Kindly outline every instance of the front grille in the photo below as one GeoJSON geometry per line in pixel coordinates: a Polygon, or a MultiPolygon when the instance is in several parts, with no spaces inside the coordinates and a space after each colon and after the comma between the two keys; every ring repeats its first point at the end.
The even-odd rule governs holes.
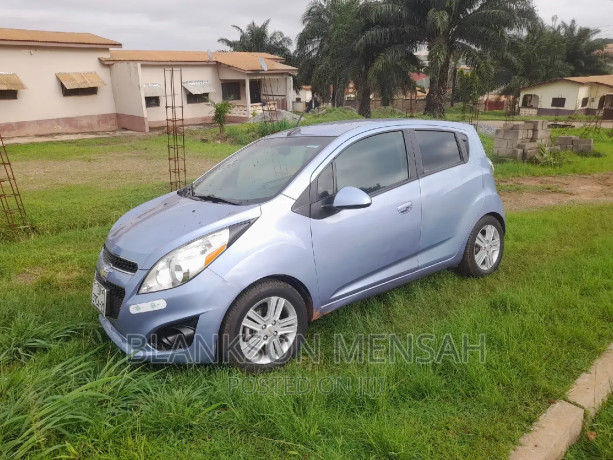
{"type": "Polygon", "coordinates": [[[125,296],[125,289],[112,283],[108,281],[103,280],[100,276],[97,276],[97,281],[106,288],[109,292],[107,310],[107,316],[113,319],[117,319],[125,296]]]}
{"type": "Polygon", "coordinates": [[[136,263],[122,258],[113,254],[105,247],[103,249],[103,262],[109,265],[118,270],[132,274],[137,273],[138,267],[136,263]]]}

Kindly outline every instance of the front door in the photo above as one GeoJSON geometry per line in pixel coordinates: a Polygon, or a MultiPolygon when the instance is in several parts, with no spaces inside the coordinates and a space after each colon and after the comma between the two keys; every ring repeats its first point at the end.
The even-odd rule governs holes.
{"type": "Polygon", "coordinates": [[[319,287],[320,301],[323,306],[368,289],[408,273],[418,268],[417,254],[419,249],[421,208],[420,189],[414,170],[412,157],[407,156],[404,131],[394,131],[374,135],[357,141],[342,151],[323,171],[313,184],[316,188],[315,203],[311,205],[311,228],[313,248],[319,287]],[[335,210],[329,206],[335,193],[347,185],[360,188],[371,196],[372,204],[368,207],[360,209],[335,210]]]}
{"type": "Polygon", "coordinates": [[[261,81],[259,80],[250,80],[249,84],[250,90],[250,102],[253,104],[260,103],[262,102],[261,95],[261,81]]]}

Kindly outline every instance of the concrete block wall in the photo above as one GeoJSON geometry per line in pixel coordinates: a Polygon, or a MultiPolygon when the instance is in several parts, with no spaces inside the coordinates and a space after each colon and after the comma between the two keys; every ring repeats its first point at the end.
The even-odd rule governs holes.
{"type": "Polygon", "coordinates": [[[583,139],[576,136],[559,136],[556,140],[555,145],[559,150],[566,151],[572,151],[578,153],[590,153],[594,151],[593,139],[583,139]]]}
{"type": "Polygon", "coordinates": [[[529,159],[537,155],[540,144],[550,149],[551,145],[551,130],[547,128],[547,121],[533,121],[514,123],[505,123],[502,128],[496,130],[494,142],[494,154],[499,156],[512,158],[521,161],[529,159]]]}

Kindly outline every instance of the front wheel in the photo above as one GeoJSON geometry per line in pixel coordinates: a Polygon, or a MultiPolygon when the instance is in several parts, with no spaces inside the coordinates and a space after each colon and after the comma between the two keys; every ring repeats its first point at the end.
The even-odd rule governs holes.
{"type": "Polygon", "coordinates": [[[461,273],[468,276],[479,277],[487,276],[495,271],[498,267],[501,261],[504,250],[504,234],[500,222],[494,216],[488,215],[482,218],[477,224],[469,236],[462,260],[458,268],[461,273]]]}
{"type": "Polygon", "coordinates": [[[303,339],[307,324],[306,306],[303,298],[292,286],[277,280],[268,280],[253,285],[241,294],[231,306],[221,327],[220,347],[222,361],[244,369],[254,371],[272,369],[287,362],[297,354],[303,339]]]}

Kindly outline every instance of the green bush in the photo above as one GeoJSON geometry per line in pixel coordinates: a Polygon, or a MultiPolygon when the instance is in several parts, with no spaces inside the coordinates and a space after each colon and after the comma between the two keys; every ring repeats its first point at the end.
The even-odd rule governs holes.
{"type": "Polygon", "coordinates": [[[227,122],[227,117],[232,110],[233,106],[229,100],[224,100],[218,103],[210,102],[214,109],[213,122],[219,126],[220,135],[223,136],[225,133],[225,126],[227,122]]]}
{"type": "Polygon", "coordinates": [[[260,122],[255,125],[256,127],[255,131],[257,134],[257,138],[263,137],[282,131],[294,128],[297,125],[287,120],[281,120],[277,122],[260,122]]]}

